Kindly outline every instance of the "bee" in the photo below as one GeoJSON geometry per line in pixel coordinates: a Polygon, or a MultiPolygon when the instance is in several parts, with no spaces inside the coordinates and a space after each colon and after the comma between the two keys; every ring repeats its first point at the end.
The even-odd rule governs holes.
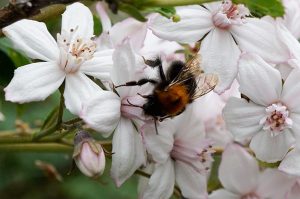
{"type": "Polygon", "coordinates": [[[159,79],[144,78],[137,81],[131,81],[115,87],[128,86],[141,86],[147,83],[153,84],[154,88],[152,93],[148,95],[139,95],[147,99],[146,103],[141,106],[139,106],[132,104],[128,101],[129,105],[142,108],[145,114],[151,116],[156,120],[162,121],[167,118],[172,118],[182,113],[185,109],[187,105],[191,103],[196,99],[206,94],[215,88],[218,82],[218,76],[215,74],[204,74],[200,67],[200,58],[198,54],[186,63],[179,61],[172,61],[165,75],[162,65],[162,61],[159,57],[154,60],[144,60],[145,64],[153,68],[158,67],[159,79]]]}

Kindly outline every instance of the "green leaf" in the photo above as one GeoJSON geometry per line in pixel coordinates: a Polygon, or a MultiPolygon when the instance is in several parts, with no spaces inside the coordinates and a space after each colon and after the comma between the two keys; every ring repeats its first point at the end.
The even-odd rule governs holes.
{"type": "Polygon", "coordinates": [[[46,129],[56,124],[58,115],[59,113],[59,106],[58,106],[54,108],[47,117],[44,123],[41,128],[41,130],[46,129]]]}
{"type": "Polygon", "coordinates": [[[26,57],[21,53],[13,49],[12,44],[7,38],[3,38],[1,39],[0,40],[0,50],[1,50],[6,53],[8,57],[12,60],[16,68],[20,66],[26,65],[31,63],[30,59],[26,57]]]}
{"type": "Polygon", "coordinates": [[[176,13],[176,11],[174,7],[150,7],[152,8],[148,8],[147,11],[160,13],[161,15],[166,17],[169,18],[173,17],[176,13]]]}
{"type": "Polygon", "coordinates": [[[280,17],[284,15],[284,8],[281,1],[279,0],[233,0],[234,3],[239,4],[243,4],[250,9],[252,15],[256,16],[257,17],[262,17],[266,15],[269,15],[273,17],[280,17]]]}
{"type": "Polygon", "coordinates": [[[134,18],[142,22],[146,22],[147,20],[140,12],[137,8],[131,5],[123,3],[120,3],[119,5],[119,9],[124,12],[128,14],[134,18]]]}
{"type": "Polygon", "coordinates": [[[213,158],[214,156],[214,161],[212,166],[210,176],[208,182],[208,191],[211,191],[221,188],[222,186],[219,180],[218,175],[218,171],[221,160],[221,156],[219,155],[214,155],[213,158]]]}
{"type": "Polygon", "coordinates": [[[98,36],[102,33],[102,27],[101,20],[95,15],[93,15],[94,25],[94,33],[97,37],[98,36]]]}

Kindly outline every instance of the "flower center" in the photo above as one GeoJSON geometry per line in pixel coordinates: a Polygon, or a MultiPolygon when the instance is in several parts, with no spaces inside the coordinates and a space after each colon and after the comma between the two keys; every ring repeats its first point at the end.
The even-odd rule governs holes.
{"type": "Polygon", "coordinates": [[[275,136],[282,132],[284,129],[293,127],[292,126],[293,122],[289,116],[289,111],[288,111],[286,106],[279,102],[280,103],[275,103],[271,105],[266,108],[266,116],[264,117],[260,120],[260,124],[263,124],[263,128],[264,130],[268,130],[271,132],[272,136],[275,136]]]}
{"type": "Polygon", "coordinates": [[[226,29],[230,27],[232,25],[241,25],[245,23],[245,17],[249,15],[250,15],[250,13],[249,9],[244,6],[243,4],[239,4],[237,5],[233,4],[231,0],[223,0],[220,8],[213,16],[213,22],[215,26],[220,28],[222,29],[226,29]]]}
{"type": "Polygon", "coordinates": [[[93,58],[93,55],[96,50],[96,44],[97,43],[92,40],[94,38],[81,38],[77,36],[75,34],[78,28],[72,29],[68,31],[63,30],[61,34],[57,33],[57,40],[58,46],[60,50],[60,60],[59,64],[62,69],[67,73],[74,73],[78,71],[80,67],[83,62],[92,58],[93,58]]]}
{"type": "Polygon", "coordinates": [[[241,196],[241,199],[260,199],[260,197],[255,193],[251,193],[241,196]]]}
{"type": "Polygon", "coordinates": [[[191,143],[186,143],[185,141],[179,140],[175,140],[172,150],[170,154],[173,159],[176,160],[181,161],[187,164],[200,173],[207,173],[209,170],[211,166],[213,159],[211,154],[215,152],[212,148],[211,141],[207,139],[205,139],[195,144],[191,143]]]}

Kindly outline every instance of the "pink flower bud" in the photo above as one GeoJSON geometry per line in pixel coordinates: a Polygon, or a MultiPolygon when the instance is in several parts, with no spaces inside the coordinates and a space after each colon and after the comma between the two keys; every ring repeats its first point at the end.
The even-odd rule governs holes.
{"type": "Polygon", "coordinates": [[[94,139],[89,136],[89,134],[83,131],[79,131],[75,137],[75,147],[73,155],[74,160],[77,166],[83,174],[87,175],[86,176],[95,178],[101,176],[104,171],[105,167],[105,155],[101,145],[94,140],[94,139]]]}

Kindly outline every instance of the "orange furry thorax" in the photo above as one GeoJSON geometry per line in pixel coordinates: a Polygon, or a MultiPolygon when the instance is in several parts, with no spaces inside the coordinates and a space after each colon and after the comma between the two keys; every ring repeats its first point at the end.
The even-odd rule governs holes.
{"type": "Polygon", "coordinates": [[[179,114],[183,111],[184,111],[185,107],[189,102],[190,104],[189,94],[187,89],[184,85],[180,84],[171,86],[166,90],[156,90],[155,92],[159,100],[159,101],[167,112],[167,114],[171,116],[175,116],[179,114]]]}

